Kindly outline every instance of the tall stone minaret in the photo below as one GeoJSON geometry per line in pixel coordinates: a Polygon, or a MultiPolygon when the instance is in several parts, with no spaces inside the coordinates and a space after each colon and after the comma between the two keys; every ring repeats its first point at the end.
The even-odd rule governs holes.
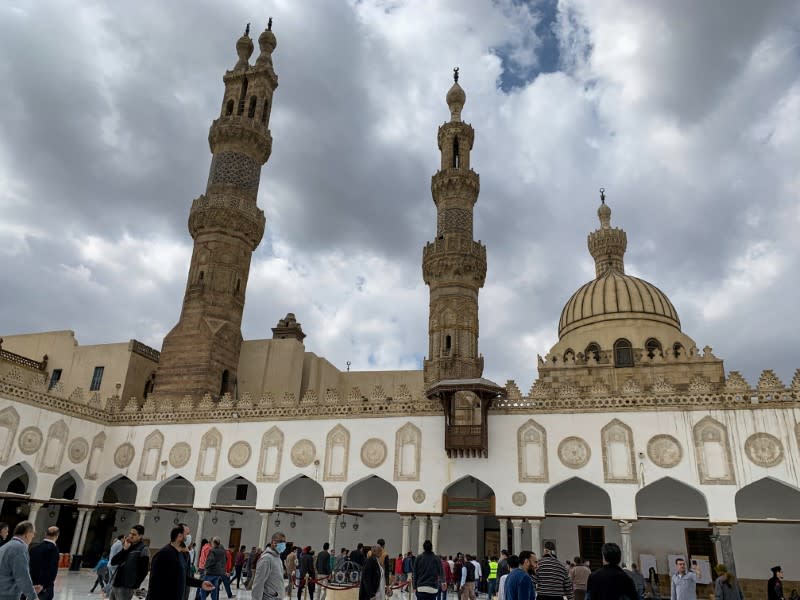
{"type": "Polygon", "coordinates": [[[480,378],[483,372],[483,358],[478,351],[478,292],[484,284],[487,269],[485,246],[473,240],[473,209],[479,194],[479,176],[470,166],[470,154],[474,138],[474,129],[461,120],[461,112],[466,100],[465,92],[458,83],[458,69],[454,69],[455,82],[445,97],[451,113],[450,121],[443,124],[438,131],[438,146],[441,152],[441,168],[432,178],[431,191],[437,210],[437,235],[435,241],[427,244],[423,251],[423,277],[430,290],[429,323],[429,352],[424,364],[424,378],[427,388],[441,380],[480,378]]]}
{"type": "Polygon", "coordinates": [[[271,155],[272,139],[268,125],[274,92],[279,83],[270,57],[277,44],[269,21],[268,27],[259,37],[260,54],[252,66],[248,62],[254,50],[248,27],[236,44],[238,62],[224,76],[225,91],[219,116],[210,126],[209,141],[212,158],[206,192],[192,202],[188,225],[194,245],[180,319],[164,340],[154,390],[156,397],[181,397],[187,394],[195,396],[209,393],[213,396],[235,391],[240,350],[242,342],[241,323],[252,253],[262,240],[266,217],[256,204],[261,168],[271,155]]]}

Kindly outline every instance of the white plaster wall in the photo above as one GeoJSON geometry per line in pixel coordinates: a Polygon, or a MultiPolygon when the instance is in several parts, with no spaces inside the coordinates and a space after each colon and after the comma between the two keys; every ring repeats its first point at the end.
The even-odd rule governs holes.
{"type": "Polygon", "coordinates": [[[785,579],[793,581],[800,581],[800,524],[785,524],[741,523],[733,526],[732,541],[738,576],[742,578],[767,579],[772,576],[769,570],[774,565],[782,566],[785,579]]]}

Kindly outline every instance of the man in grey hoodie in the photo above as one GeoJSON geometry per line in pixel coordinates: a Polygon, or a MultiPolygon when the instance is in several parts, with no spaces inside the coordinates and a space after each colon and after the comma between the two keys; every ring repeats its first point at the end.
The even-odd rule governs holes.
{"type": "Polygon", "coordinates": [[[283,564],[279,555],[285,550],[286,538],[283,532],[275,532],[258,561],[255,568],[255,574],[252,589],[252,600],[282,600],[285,593],[283,571],[283,564]]]}
{"type": "Polygon", "coordinates": [[[0,600],[19,600],[22,595],[28,600],[37,600],[38,594],[42,589],[41,585],[34,586],[29,572],[29,555],[28,548],[35,535],[34,525],[29,521],[23,521],[14,528],[14,537],[0,548],[0,600]]]}

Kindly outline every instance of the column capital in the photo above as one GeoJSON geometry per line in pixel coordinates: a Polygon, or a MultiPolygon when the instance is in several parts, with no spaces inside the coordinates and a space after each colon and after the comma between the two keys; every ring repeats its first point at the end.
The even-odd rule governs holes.
{"type": "Polygon", "coordinates": [[[36,501],[29,501],[28,504],[31,509],[35,507],[37,510],[42,508],[43,507],[45,503],[44,502],[36,501]]]}
{"type": "Polygon", "coordinates": [[[401,515],[401,523],[405,526],[410,525],[410,524],[414,517],[413,515],[401,515]]]}
{"type": "Polygon", "coordinates": [[[507,524],[509,520],[507,517],[498,517],[498,522],[502,524],[502,523],[506,523],[507,524]]]}
{"type": "Polygon", "coordinates": [[[619,521],[620,532],[623,534],[630,534],[632,530],[633,524],[632,522],[626,521],[619,521]]]}
{"type": "Polygon", "coordinates": [[[429,518],[431,519],[432,523],[436,524],[440,523],[442,517],[439,515],[434,515],[429,518]]]}
{"type": "Polygon", "coordinates": [[[524,520],[522,519],[511,519],[511,521],[513,528],[517,529],[522,527],[524,520]]]}
{"type": "Polygon", "coordinates": [[[336,523],[337,519],[338,521],[339,514],[329,514],[329,523],[336,523]]]}
{"type": "Polygon", "coordinates": [[[720,536],[730,536],[732,532],[733,524],[726,523],[724,524],[712,524],[714,534],[720,536]]]}

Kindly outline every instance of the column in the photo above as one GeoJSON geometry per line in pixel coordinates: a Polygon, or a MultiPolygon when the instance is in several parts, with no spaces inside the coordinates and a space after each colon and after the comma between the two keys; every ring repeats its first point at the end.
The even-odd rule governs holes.
{"type": "Polygon", "coordinates": [[[619,524],[620,528],[622,561],[629,569],[633,561],[633,557],[631,541],[631,532],[633,524],[626,521],[620,521],[619,524]]]}
{"type": "Polygon", "coordinates": [[[335,555],[336,554],[335,549],[336,548],[335,544],[336,532],[337,528],[338,514],[328,514],[329,520],[328,541],[330,545],[330,552],[335,555]]]}
{"type": "Polygon", "coordinates": [[[419,524],[419,530],[418,549],[417,554],[421,554],[423,551],[423,544],[427,537],[427,525],[428,517],[423,515],[417,517],[419,524]]]}
{"type": "Polygon", "coordinates": [[[139,509],[138,511],[139,519],[138,524],[144,526],[145,520],[148,512],[147,509],[139,509]]]}
{"type": "Polygon", "coordinates": [[[431,540],[434,554],[438,551],[438,539],[441,516],[431,516],[431,540]]]}
{"type": "Polygon", "coordinates": [[[35,530],[36,526],[36,521],[38,516],[39,510],[43,507],[43,503],[39,502],[29,502],[29,511],[27,520],[33,523],[35,530]]]}
{"type": "Polygon", "coordinates": [[[513,530],[512,537],[513,535],[513,553],[518,555],[522,548],[522,529],[523,519],[511,519],[513,530]]]}
{"type": "Polygon", "coordinates": [[[531,532],[531,548],[537,557],[541,557],[542,550],[541,541],[541,527],[542,519],[529,519],[529,521],[531,532]]]}
{"type": "Polygon", "coordinates": [[[269,544],[270,540],[267,539],[268,533],[269,525],[271,514],[267,512],[261,513],[261,523],[259,536],[259,540],[257,546],[260,548],[264,548],[269,544]]]}
{"type": "Polygon", "coordinates": [[[413,517],[406,515],[401,516],[402,530],[402,536],[401,549],[403,557],[410,551],[410,524],[413,517]]]}
{"type": "Polygon", "coordinates": [[[728,571],[735,575],[736,573],[735,563],[731,537],[732,525],[728,524],[715,524],[713,527],[713,532],[716,539],[718,558],[728,569],[728,571]]]}
{"type": "Polygon", "coordinates": [[[195,564],[199,564],[200,553],[201,549],[200,544],[203,537],[204,522],[206,517],[207,513],[206,511],[198,510],[198,523],[195,537],[193,539],[196,541],[195,564]]]}
{"type": "MultiPolygon", "coordinates": [[[[86,520],[87,510],[86,508],[78,508],[78,517],[73,534],[72,543],[70,549],[70,555],[72,556],[77,554],[83,532],[84,521],[86,520]]],[[[64,510],[69,507],[62,505],[60,510],[64,510]]]]}
{"type": "Polygon", "coordinates": [[[508,542],[508,518],[499,518],[500,536],[500,546],[501,550],[505,549],[511,551],[507,548],[508,542]]]}

